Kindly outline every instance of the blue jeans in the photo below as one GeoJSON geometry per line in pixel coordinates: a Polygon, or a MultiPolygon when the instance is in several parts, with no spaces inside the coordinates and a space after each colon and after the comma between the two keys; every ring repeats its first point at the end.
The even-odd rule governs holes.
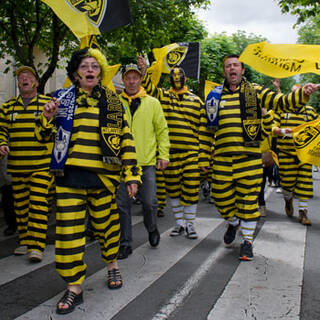
{"type": "MultiPolygon", "coordinates": [[[[142,184],[139,188],[138,195],[143,207],[143,212],[144,224],[147,231],[150,232],[154,231],[157,227],[156,222],[157,203],[156,192],[156,171],[154,166],[143,166],[142,169],[143,174],[142,177],[142,184]]],[[[131,212],[131,208],[133,201],[129,196],[125,183],[121,182],[119,189],[117,192],[116,199],[118,207],[120,218],[120,228],[121,232],[120,241],[120,246],[131,246],[132,242],[132,229],[131,212]]]]}

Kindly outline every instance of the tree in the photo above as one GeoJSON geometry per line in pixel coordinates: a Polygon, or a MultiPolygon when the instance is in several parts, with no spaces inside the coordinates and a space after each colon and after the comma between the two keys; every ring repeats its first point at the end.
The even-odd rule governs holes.
{"type": "MultiPolygon", "coordinates": [[[[61,61],[65,58],[70,56],[71,51],[79,45],[79,41],[74,36],[52,11],[51,9],[39,0],[10,0],[1,2],[0,11],[0,43],[2,50],[0,58],[11,57],[7,59],[8,71],[11,64],[16,62],[17,66],[22,65],[29,65],[35,68],[40,80],[39,91],[43,92],[45,84],[61,61]],[[35,49],[40,49],[48,58],[48,62],[43,65],[35,65],[35,59],[34,55],[35,49]]],[[[140,52],[151,52],[152,47],[158,47],[169,43],[174,39],[182,39],[186,35],[194,38],[205,34],[205,30],[195,18],[192,13],[192,7],[204,7],[210,2],[206,0],[131,0],[130,5],[134,23],[129,26],[107,33],[99,37],[99,43],[111,62],[119,63],[121,57],[132,56],[140,52]]]]}
{"type": "Polygon", "coordinates": [[[43,92],[45,84],[56,68],[60,56],[69,51],[76,39],[61,21],[55,16],[51,10],[39,0],[11,0],[2,2],[0,8],[0,44],[2,49],[0,55],[1,58],[7,58],[6,63],[8,66],[5,72],[9,71],[10,66],[16,62],[16,66],[23,65],[28,65],[33,67],[36,71],[39,78],[39,91],[43,92]],[[48,58],[48,62],[44,65],[35,65],[34,52],[36,48],[42,50],[48,58]]]}
{"type": "MultiPolygon", "coordinates": [[[[303,26],[299,28],[298,33],[298,43],[319,45],[320,41],[320,15],[308,19],[303,26]]],[[[310,82],[316,83],[320,83],[320,76],[316,74],[310,74],[302,74],[299,81],[303,84],[310,82]]],[[[320,92],[315,92],[311,97],[309,104],[311,105],[320,113],[320,92]]]]}
{"type": "Polygon", "coordinates": [[[300,24],[304,22],[309,18],[315,17],[320,14],[320,0],[289,0],[291,1],[283,0],[278,0],[278,3],[283,13],[289,13],[293,15],[297,16],[297,24],[300,24]]]}

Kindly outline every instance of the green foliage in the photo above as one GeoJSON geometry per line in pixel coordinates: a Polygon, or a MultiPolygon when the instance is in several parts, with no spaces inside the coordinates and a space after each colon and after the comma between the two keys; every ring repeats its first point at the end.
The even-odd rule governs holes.
{"type": "Polygon", "coordinates": [[[184,42],[199,41],[208,35],[204,27],[195,17],[192,6],[205,7],[209,1],[205,0],[189,1],[191,0],[164,0],[160,1],[156,0],[137,0],[135,1],[130,1],[131,12],[133,23],[127,27],[112,31],[101,36],[99,40],[99,43],[109,59],[110,63],[127,63],[127,61],[135,61],[137,54],[145,54],[152,58],[151,52],[153,48],[158,48],[171,43],[178,42],[184,42]]]}
{"type": "Polygon", "coordinates": [[[53,13],[48,7],[39,0],[12,0],[8,1],[2,1],[0,8],[0,45],[2,49],[0,55],[1,58],[7,57],[7,67],[5,72],[13,70],[14,66],[27,65],[32,66],[38,73],[40,80],[39,91],[43,91],[45,84],[54,71],[58,63],[59,57],[70,52],[75,39],[65,26],[53,13]],[[49,59],[47,63],[35,65],[34,53],[37,48],[43,51],[49,59]],[[61,52],[60,48],[64,48],[61,52]]]}
{"type": "MultiPolygon", "coordinates": [[[[79,42],[63,23],[58,19],[49,7],[39,0],[11,0],[9,1],[1,1],[0,12],[0,43],[2,50],[0,54],[0,59],[9,56],[13,58],[8,64],[7,72],[12,64],[21,65],[29,65],[35,68],[40,78],[39,91],[43,91],[45,84],[56,68],[60,66],[59,61],[63,61],[70,56],[71,52],[79,46],[79,42]],[[40,49],[48,58],[48,63],[35,65],[34,53],[36,49],[40,49]]],[[[110,64],[135,60],[138,53],[150,53],[152,48],[175,42],[188,41],[199,41],[207,35],[203,26],[195,17],[192,8],[204,8],[209,4],[210,0],[131,0],[130,5],[133,21],[132,25],[105,34],[97,37],[102,49],[107,56],[110,64]]]]}
{"type": "MultiPolygon", "coordinates": [[[[312,18],[309,18],[303,26],[299,28],[298,33],[298,42],[302,44],[309,44],[320,45],[320,15],[312,18]]],[[[311,82],[314,83],[320,83],[320,76],[316,74],[303,74],[300,78],[300,83],[303,84],[311,82]]],[[[308,104],[312,105],[320,114],[320,92],[318,91],[312,95],[310,100],[308,104]]]]}
{"type": "Polygon", "coordinates": [[[283,13],[289,13],[293,15],[297,16],[297,22],[296,24],[298,25],[306,21],[310,18],[318,16],[320,13],[320,1],[318,0],[289,0],[291,1],[283,0],[278,0],[278,4],[282,10],[283,13]]]}

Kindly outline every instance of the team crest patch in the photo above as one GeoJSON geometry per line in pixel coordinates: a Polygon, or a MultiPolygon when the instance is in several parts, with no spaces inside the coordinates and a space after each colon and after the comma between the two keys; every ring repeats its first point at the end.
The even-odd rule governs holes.
{"type": "Polygon", "coordinates": [[[315,127],[308,126],[303,129],[305,130],[300,131],[298,135],[294,138],[295,146],[298,149],[302,149],[309,145],[309,144],[319,136],[320,132],[320,131],[315,127]]]}
{"type": "Polygon", "coordinates": [[[257,120],[244,120],[243,122],[244,128],[246,132],[248,137],[252,140],[255,140],[258,134],[260,129],[261,123],[259,119],[255,119],[257,120]]]}
{"type": "Polygon", "coordinates": [[[103,19],[107,6],[107,1],[109,0],[66,0],[66,1],[72,8],[81,13],[86,13],[88,18],[91,23],[97,26],[99,26],[103,19]]]}
{"type": "Polygon", "coordinates": [[[165,60],[165,64],[168,70],[171,70],[173,67],[178,66],[180,65],[185,58],[188,51],[188,46],[180,46],[170,51],[166,56],[164,60],[165,60]]]}
{"type": "Polygon", "coordinates": [[[119,136],[121,132],[120,130],[116,128],[111,128],[103,127],[101,128],[102,136],[105,142],[115,155],[118,156],[120,152],[120,138],[119,136]]]}

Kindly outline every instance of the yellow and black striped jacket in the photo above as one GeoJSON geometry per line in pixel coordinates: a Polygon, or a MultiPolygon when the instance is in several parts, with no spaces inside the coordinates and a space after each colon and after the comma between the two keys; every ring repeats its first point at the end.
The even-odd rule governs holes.
{"type": "Polygon", "coordinates": [[[172,90],[167,90],[154,86],[147,71],[142,82],[142,86],[146,89],[147,93],[157,98],[161,103],[168,126],[169,130],[169,135],[171,148],[171,152],[174,150],[184,151],[183,152],[189,151],[198,153],[199,167],[205,167],[209,166],[209,162],[212,142],[211,139],[210,134],[207,129],[207,120],[204,105],[200,98],[186,89],[182,90],[182,93],[178,94],[172,90]]]}
{"type": "MultiPolygon", "coordinates": [[[[120,154],[122,165],[118,164],[111,164],[103,162],[103,157],[100,145],[99,124],[99,106],[77,106],[74,113],[73,128],[68,150],[68,157],[65,166],[71,166],[80,167],[97,173],[107,188],[111,190],[120,183],[120,174],[123,173],[125,183],[141,183],[141,169],[137,164],[135,148],[135,144],[127,122],[124,110],[123,111],[123,126],[121,134],[121,149],[120,154]]],[[[40,141],[52,139],[55,130],[54,121],[48,121],[42,114],[38,125],[36,129],[36,133],[37,137],[40,141]]],[[[106,88],[114,97],[121,104],[118,96],[110,91],[106,88]]]]}
{"type": "MultiPolygon", "coordinates": [[[[318,118],[319,115],[316,112],[313,107],[309,106],[303,106],[302,108],[298,109],[294,112],[279,112],[275,113],[274,122],[274,128],[290,128],[292,129],[306,122],[312,121],[318,118]]],[[[294,145],[293,138],[288,136],[283,137],[279,136],[277,140],[277,148],[281,151],[290,155],[296,155],[296,153],[294,145]]]]}
{"type": "MultiPolygon", "coordinates": [[[[244,154],[259,155],[261,154],[260,146],[245,146],[244,142],[242,121],[241,117],[239,88],[234,92],[231,91],[225,86],[222,93],[218,112],[219,125],[215,135],[215,155],[240,155],[244,154]]],[[[302,89],[297,90],[296,92],[285,95],[280,93],[276,93],[265,87],[255,84],[256,93],[261,107],[270,110],[274,110],[279,109],[285,111],[295,110],[296,107],[300,107],[306,103],[308,98],[302,94],[302,89]]],[[[262,138],[266,137],[267,134],[263,128],[263,133],[262,138]]]]}
{"type": "Polygon", "coordinates": [[[43,106],[52,98],[39,94],[32,99],[28,105],[24,107],[21,95],[17,98],[13,98],[1,105],[0,112],[0,145],[8,145],[10,150],[8,158],[8,164],[7,171],[10,173],[28,173],[40,171],[48,171],[50,165],[52,149],[53,144],[51,142],[45,143],[38,141],[35,136],[35,126],[36,120],[43,111],[43,106]]]}

